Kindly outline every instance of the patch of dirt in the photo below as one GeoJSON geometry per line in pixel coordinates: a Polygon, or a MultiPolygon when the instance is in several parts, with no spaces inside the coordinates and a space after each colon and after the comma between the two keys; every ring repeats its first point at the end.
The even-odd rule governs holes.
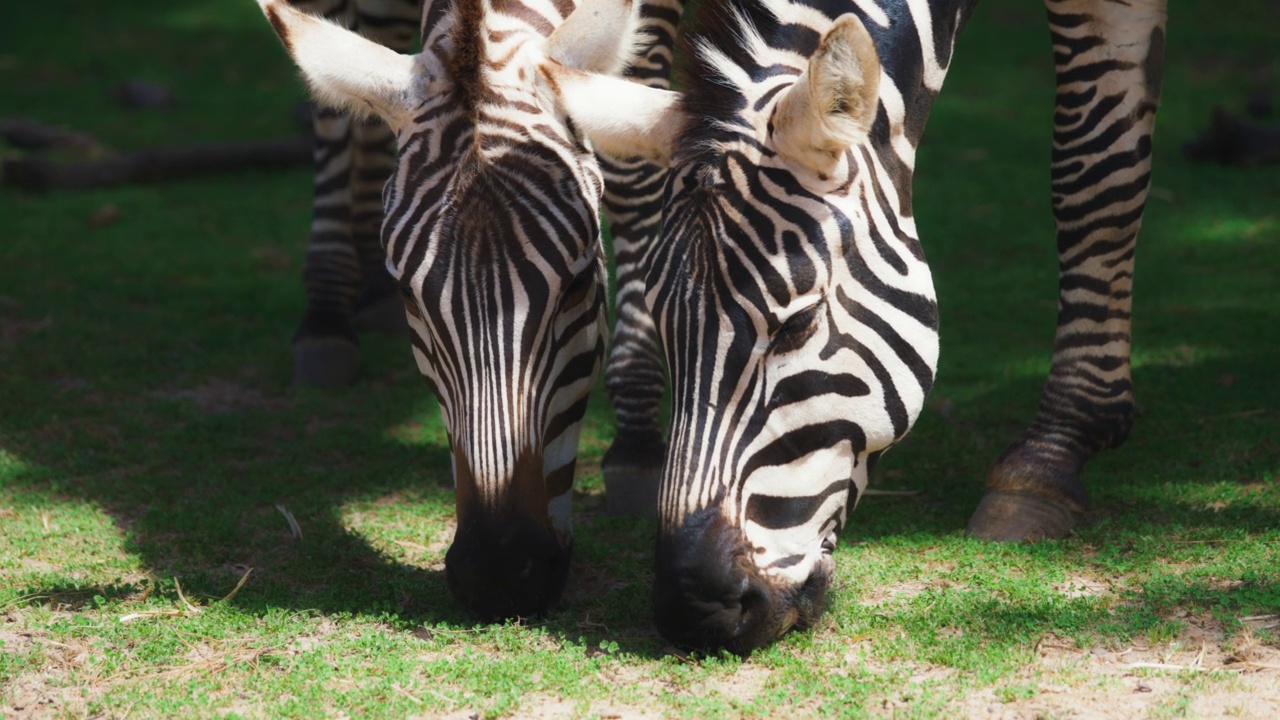
{"type": "Polygon", "coordinates": [[[989,718],[993,720],[1031,720],[1041,718],[1091,718],[1124,720],[1163,714],[1209,718],[1280,718],[1280,649],[1256,642],[1247,628],[1228,641],[1223,625],[1212,616],[1186,617],[1187,628],[1179,639],[1165,645],[1153,646],[1141,641],[1119,650],[1077,648],[1070,640],[1048,637],[1039,644],[1037,661],[1006,682],[968,694],[953,709],[958,717],[989,718]]]}
{"type": "Polygon", "coordinates": [[[14,655],[24,653],[31,647],[36,644],[35,633],[28,631],[17,631],[4,628],[0,628],[0,647],[3,647],[5,653],[14,655]]]}
{"type": "MultiPolygon", "coordinates": [[[[237,692],[227,697],[227,704],[218,709],[218,713],[223,716],[232,716],[246,718],[268,718],[273,716],[264,708],[260,700],[256,702],[247,692],[237,692]]],[[[278,702],[278,697],[271,700],[278,702]]]]}
{"type": "Polygon", "coordinates": [[[935,578],[925,581],[909,581],[880,586],[860,600],[859,604],[868,607],[878,607],[893,601],[904,601],[915,597],[929,590],[966,589],[963,585],[941,578],[935,578]]]}
{"type": "MultiPolygon", "coordinates": [[[[533,694],[526,697],[520,708],[511,716],[529,720],[545,720],[580,717],[594,717],[603,720],[646,720],[662,718],[662,714],[639,708],[614,706],[592,702],[584,706],[580,701],[561,699],[538,694],[533,694]]],[[[448,720],[467,720],[480,717],[474,710],[459,710],[443,716],[448,720]]]]}
{"type": "Polygon", "coordinates": [[[19,559],[18,564],[18,571],[22,573],[51,573],[60,570],[62,566],[35,558],[24,557],[19,559]]]}
{"type": "Polygon", "coordinates": [[[1072,575],[1064,582],[1054,586],[1054,589],[1066,598],[1099,597],[1113,595],[1113,589],[1111,583],[1081,575],[1072,575]]]}
{"type": "Polygon", "coordinates": [[[690,694],[703,698],[717,693],[727,699],[746,701],[755,698],[763,691],[768,680],[772,673],[770,669],[750,664],[742,664],[730,675],[708,679],[691,687],[690,694]]]}
{"type": "Polygon", "coordinates": [[[29,652],[37,646],[45,653],[41,669],[19,675],[0,693],[0,716],[17,720],[31,720],[70,716],[84,716],[88,697],[82,694],[80,685],[67,682],[68,675],[85,668],[92,649],[87,639],[73,639],[68,643],[58,642],[46,637],[42,630],[16,631],[0,629],[0,636],[6,652],[16,648],[19,652],[29,652]]]}
{"type": "Polygon", "coordinates": [[[214,414],[226,413],[255,408],[278,409],[285,407],[289,402],[283,397],[270,398],[259,390],[235,382],[219,379],[213,379],[193,388],[157,390],[151,394],[155,397],[170,400],[184,400],[192,402],[203,411],[214,414]]]}
{"type": "Polygon", "coordinates": [[[328,618],[324,618],[317,625],[313,632],[296,637],[288,646],[287,653],[293,655],[299,655],[316,649],[325,645],[329,637],[333,635],[338,629],[336,624],[328,618]]]}

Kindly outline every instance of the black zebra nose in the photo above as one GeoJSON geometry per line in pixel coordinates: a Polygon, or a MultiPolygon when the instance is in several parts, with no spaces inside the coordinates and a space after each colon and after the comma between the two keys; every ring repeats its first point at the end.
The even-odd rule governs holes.
{"type": "Polygon", "coordinates": [[[572,546],[562,547],[554,534],[541,524],[525,519],[494,521],[485,519],[459,527],[445,558],[446,578],[451,592],[456,599],[485,622],[544,615],[561,599],[567,579],[572,546]]]}
{"type": "Polygon", "coordinates": [[[681,647],[702,650],[727,649],[742,656],[770,642],[796,622],[796,614],[770,585],[763,581],[753,564],[740,531],[723,521],[718,512],[703,512],[690,517],[676,532],[664,533],[658,544],[653,599],[655,625],[665,638],[681,647]]]}

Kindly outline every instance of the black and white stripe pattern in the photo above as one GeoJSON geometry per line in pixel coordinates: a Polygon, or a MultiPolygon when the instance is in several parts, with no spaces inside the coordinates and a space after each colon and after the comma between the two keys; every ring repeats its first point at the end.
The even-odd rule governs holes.
{"type": "Polygon", "coordinates": [[[450,441],[458,503],[458,530],[446,560],[449,583],[457,596],[484,618],[545,612],[564,588],[572,539],[569,511],[579,432],[590,390],[603,360],[606,340],[605,269],[599,214],[605,180],[590,145],[576,129],[544,67],[579,73],[619,71],[631,55],[638,10],[627,0],[595,0],[579,14],[573,3],[548,0],[460,0],[428,4],[423,10],[423,50],[414,56],[398,54],[308,16],[286,10],[275,0],[259,1],[319,99],[385,119],[397,141],[394,169],[380,194],[381,241],[378,258],[401,292],[419,368],[437,396],[450,441]],[[594,26],[607,26],[614,36],[590,45],[571,41],[594,26]]]}
{"type": "Polygon", "coordinates": [[[1059,261],[1059,313],[1051,367],[1034,422],[997,462],[988,479],[988,492],[969,524],[971,534],[1004,541],[1064,536],[1083,519],[1088,499],[1079,473],[1093,453],[1123,443],[1133,422],[1133,392],[1130,371],[1130,335],[1135,247],[1150,185],[1152,139],[1161,86],[1166,4],[1164,0],[1046,0],[1057,76],[1051,179],[1059,261]]]}
{"type": "MultiPolygon", "coordinates": [[[[931,385],[938,357],[938,310],[910,208],[916,148],[974,0],[706,0],[690,33],[692,67],[679,103],[667,143],[637,140],[637,151],[671,155],[661,236],[642,256],[645,297],[661,338],[673,386],[673,421],[659,499],[660,533],[655,600],[659,629],[678,642],[746,651],[817,617],[832,568],[828,555],[845,520],[846,495],[855,503],[873,460],[911,428],[931,385]],[[879,78],[865,127],[857,123],[866,87],[879,78]]],[[[1054,361],[1036,420],[996,465],[970,531],[985,538],[1029,539],[1066,534],[1082,516],[1086,497],[1078,474],[1092,452],[1122,443],[1132,419],[1129,343],[1133,251],[1149,185],[1151,138],[1159,92],[1165,6],[1163,0],[1047,0],[1059,85],[1052,173],[1060,259],[1060,314],[1054,361]]]]}
{"type": "Polygon", "coordinates": [[[922,407],[938,358],[937,312],[932,283],[911,216],[909,179],[916,141],[905,106],[920,107],[919,94],[937,92],[918,64],[905,78],[889,65],[880,79],[881,106],[870,138],[843,154],[827,173],[809,173],[777,150],[773,127],[780,99],[804,71],[821,38],[846,7],[818,8],[783,2],[716,2],[705,8],[690,40],[697,59],[684,97],[685,125],[673,158],[662,238],[646,257],[648,297],[662,337],[674,387],[671,446],[661,488],[660,515],[663,529],[674,530],[700,511],[713,507],[740,531],[758,569],[781,585],[803,584],[831,550],[844,520],[847,495],[865,488],[869,460],[906,434],[922,407]]]}
{"type": "MultiPolygon", "coordinates": [[[[375,117],[354,122],[347,112],[319,105],[313,111],[315,171],[312,222],[303,275],[307,306],[295,336],[295,383],[319,385],[344,384],[353,380],[356,366],[349,356],[356,352],[356,330],[387,325],[386,315],[395,316],[396,310],[386,311],[386,300],[399,304],[385,271],[381,244],[382,190],[395,164],[395,141],[387,125],[375,117]]],[[[398,52],[408,52],[416,41],[421,20],[421,0],[290,0],[289,4],[312,15],[321,16],[398,52]]]]}

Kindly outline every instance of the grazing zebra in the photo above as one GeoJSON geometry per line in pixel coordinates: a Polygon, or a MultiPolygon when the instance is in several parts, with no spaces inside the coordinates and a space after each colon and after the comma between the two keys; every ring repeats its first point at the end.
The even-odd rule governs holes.
{"type": "MultiPolygon", "coordinates": [[[[329,386],[350,384],[357,375],[360,357],[357,330],[402,331],[405,315],[395,281],[385,270],[385,255],[379,238],[383,189],[394,168],[396,147],[390,128],[377,116],[354,120],[342,109],[320,104],[312,113],[316,141],[313,219],[304,272],[307,305],[293,340],[293,382],[300,385],[329,386]]],[[[617,283],[616,320],[606,370],[606,383],[616,415],[616,437],[602,463],[610,512],[652,515],[665,444],[657,410],[665,388],[665,376],[655,330],[643,302],[643,280],[639,272],[639,253],[658,232],[665,169],[643,160],[599,156],[605,182],[604,207],[609,218],[617,283]]],[[[408,52],[422,27],[438,28],[451,3],[427,2],[424,16],[422,0],[287,0],[291,6],[347,27],[397,52],[408,52]]],[[[668,86],[677,26],[683,10],[683,0],[643,0],[637,34],[645,40],[625,71],[632,80],[663,89],[668,86]]]]}
{"type": "MultiPolygon", "coordinates": [[[[339,108],[321,105],[314,108],[315,164],[312,231],[303,272],[307,305],[293,340],[293,383],[302,385],[327,386],[350,384],[356,377],[360,357],[357,330],[403,331],[405,313],[395,281],[386,271],[380,235],[383,189],[395,165],[396,141],[384,121],[372,116],[355,121],[339,108]]],[[[666,384],[656,337],[642,300],[642,280],[637,272],[640,249],[658,232],[664,170],[648,162],[600,157],[605,183],[604,205],[610,221],[617,280],[617,319],[605,376],[617,417],[616,439],[603,463],[612,511],[650,513],[664,449],[657,409],[666,384]]],[[[409,53],[421,27],[438,27],[449,2],[426,3],[431,16],[423,17],[423,0],[288,0],[289,4],[312,15],[322,16],[396,51],[409,53]]],[[[637,32],[646,40],[625,71],[633,80],[664,89],[668,85],[676,30],[682,11],[682,0],[644,0],[637,32]]]]}
{"type": "MultiPolygon", "coordinates": [[[[457,532],[446,557],[446,576],[453,595],[483,618],[541,614],[559,598],[565,584],[572,542],[569,509],[580,425],[605,349],[605,269],[598,218],[604,175],[563,96],[541,69],[546,65],[600,73],[616,71],[633,57],[641,21],[638,6],[627,0],[585,0],[583,6],[534,0],[465,0],[429,4],[423,11],[423,51],[404,55],[275,0],[258,1],[321,103],[380,118],[394,135],[398,152],[383,194],[380,258],[402,292],[417,363],[439,401],[449,437],[457,501],[457,532]]],[[[669,61],[669,49],[648,47],[635,63],[640,73],[669,61]]],[[[634,162],[616,164],[616,174],[635,177],[660,170],[634,162]]],[[[675,18],[651,12],[647,25],[673,25],[675,18]]],[[[631,203],[635,216],[644,221],[642,203],[631,203]]],[[[663,39],[651,31],[651,46],[663,39]]]]}
{"type": "MultiPolygon", "coordinates": [[[[674,391],[670,448],[661,478],[654,609],[659,631],[678,644],[746,652],[814,622],[824,608],[837,536],[877,457],[910,429],[933,381],[938,353],[937,307],[911,209],[911,184],[917,145],[974,0],[704,0],[688,33],[692,66],[680,96],[548,67],[566,97],[590,96],[612,124],[597,120],[587,129],[601,148],[670,161],[661,235],[641,257],[647,303],[659,331],[674,391]]],[[[1063,535],[1078,521],[1086,500],[1078,473],[1091,452],[1121,443],[1130,425],[1129,328],[1133,249],[1148,187],[1152,131],[1159,94],[1165,3],[1158,0],[1047,0],[1059,83],[1051,174],[1060,261],[1060,312],[1053,364],[1035,422],[997,463],[969,531],[984,538],[1021,539],[1063,535]]]]}

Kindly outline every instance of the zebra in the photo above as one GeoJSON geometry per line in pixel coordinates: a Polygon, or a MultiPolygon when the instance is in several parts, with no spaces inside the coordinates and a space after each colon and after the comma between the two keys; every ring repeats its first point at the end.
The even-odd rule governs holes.
{"type": "MultiPolygon", "coordinates": [[[[495,619],[543,614],[557,602],[565,586],[572,547],[570,503],[581,421],[605,352],[605,270],[599,214],[605,176],[570,107],[542,69],[547,64],[575,72],[614,73],[629,63],[640,80],[663,83],[676,16],[652,10],[642,19],[639,5],[628,0],[585,0],[581,6],[535,0],[463,0],[427,4],[422,10],[422,52],[406,55],[277,0],[257,0],[321,104],[347,111],[357,118],[377,116],[395,137],[396,157],[381,196],[380,259],[402,298],[416,363],[439,402],[449,438],[457,505],[457,530],[446,556],[446,579],[454,596],[482,619],[495,619]]],[[[658,201],[621,203],[633,213],[620,224],[638,233],[655,232],[658,201]]],[[[614,176],[633,179],[662,171],[650,163],[627,161],[610,166],[614,176]]]]}
{"type": "MultiPolygon", "coordinates": [[[[660,634],[682,646],[748,653],[793,629],[809,627],[822,615],[834,569],[832,550],[877,458],[911,429],[934,379],[938,356],[938,309],[912,213],[912,177],[917,147],[974,0],[704,0],[687,34],[691,66],[679,95],[548,67],[566,97],[590,96],[613,121],[587,129],[600,148],[668,162],[661,235],[643,251],[644,297],[660,337],[673,392],[668,454],[661,476],[652,612],[660,634]]],[[[1087,499],[1078,473],[1092,452],[1122,443],[1132,421],[1129,340],[1133,251],[1149,184],[1151,139],[1159,97],[1165,17],[1164,0],[1046,0],[1058,80],[1052,163],[1053,209],[1058,228],[1060,310],[1052,365],[1035,421],[996,463],[968,532],[983,539],[1026,540],[1065,535],[1080,519],[1087,499]]]]}
{"type": "MultiPolygon", "coordinates": [[[[373,330],[396,334],[406,331],[405,313],[393,278],[386,272],[379,234],[382,211],[382,191],[395,165],[395,140],[386,124],[374,116],[354,120],[339,108],[321,105],[314,108],[312,122],[316,139],[312,228],[303,275],[307,304],[292,342],[292,383],[307,386],[342,386],[355,381],[361,360],[357,332],[373,330]]],[[[616,417],[615,438],[602,461],[609,511],[615,514],[652,515],[656,507],[656,490],[665,444],[657,413],[666,384],[656,333],[643,302],[643,282],[638,271],[640,251],[657,234],[665,169],[643,160],[598,156],[605,181],[604,208],[609,219],[616,276],[616,319],[605,370],[607,388],[616,417]]],[[[400,53],[410,51],[421,27],[436,27],[449,2],[423,4],[420,0],[289,0],[289,4],[310,14],[322,16],[400,53]]],[[[668,87],[676,32],[684,0],[643,0],[637,32],[646,40],[624,73],[634,81],[660,88],[668,87]]]]}

